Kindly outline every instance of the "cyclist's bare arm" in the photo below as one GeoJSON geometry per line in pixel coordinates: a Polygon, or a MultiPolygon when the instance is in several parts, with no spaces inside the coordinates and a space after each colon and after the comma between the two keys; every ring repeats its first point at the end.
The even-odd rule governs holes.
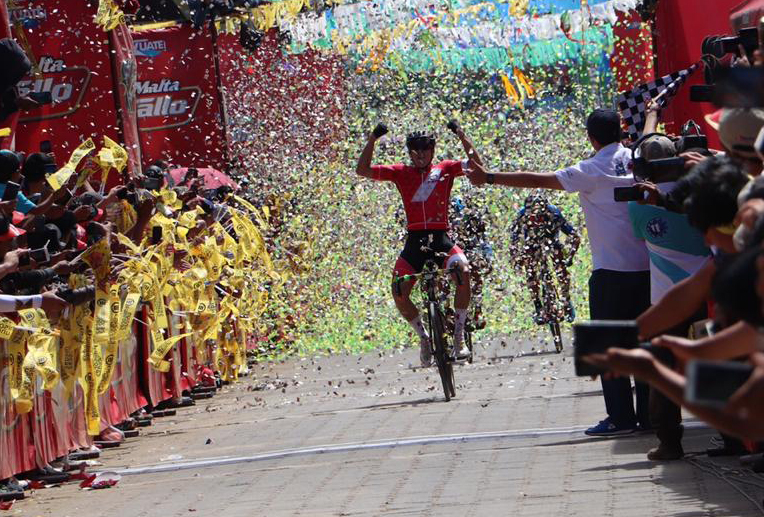
{"type": "Polygon", "coordinates": [[[456,134],[461,142],[466,155],[467,159],[476,163],[482,166],[483,163],[478,153],[470,139],[466,135],[460,125],[457,129],[456,134]]]}
{"type": "Polygon", "coordinates": [[[376,139],[373,133],[370,133],[366,144],[359,158],[356,168],[356,174],[363,177],[369,178],[373,178],[372,161],[376,139]]]}

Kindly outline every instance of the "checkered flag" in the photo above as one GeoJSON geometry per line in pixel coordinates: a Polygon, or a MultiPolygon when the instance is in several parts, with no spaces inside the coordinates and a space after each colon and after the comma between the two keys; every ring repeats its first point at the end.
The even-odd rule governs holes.
{"type": "Polygon", "coordinates": [[[698,68],[700,64],[694,64],[688,68],[662,77],[655,81],[641,85],[630,91],[621,93],[617,96],[616,101],[623,119],[627,126],[629,135],[632,140],[637,140],[644,129],[646,105],[650,99],[657,99],[660,108],[664,108],[680,87],[693,72],[698,68]]]}

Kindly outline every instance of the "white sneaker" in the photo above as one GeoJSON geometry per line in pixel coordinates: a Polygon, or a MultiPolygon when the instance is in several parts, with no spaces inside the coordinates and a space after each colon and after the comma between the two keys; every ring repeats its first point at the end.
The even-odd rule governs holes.
{"type": "Polygon", "coordinates": [[[429,339],[420,339],[420,359],[422,368],[429,368],[432,364],[432,348],[429,339]]]}
{"type": "Polygon", "coordinates": [[[469,349],[466,345],[467,344],[462,343],[462,344],[456,347],[455,354],[456,359],[467,359],[471,355],[471,351],[469,349]]]}

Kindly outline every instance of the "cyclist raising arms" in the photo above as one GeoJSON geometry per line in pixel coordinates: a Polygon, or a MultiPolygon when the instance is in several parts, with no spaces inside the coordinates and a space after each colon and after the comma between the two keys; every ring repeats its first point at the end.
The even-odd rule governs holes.
{"type": "MultiPolygon", "coordinates": [[[[409,298],[415,281],[408,281],[396,286],[396,278],[421,272],[427,260],[433,260],[447,269],[455,266],[457,270],[454,276],[457,284],[454,305],[456,314],[454,330],[454,350],[457,358],[469,357],[470,351],[464,344],[464,326],[471,294],[469,279],[469,264],[463,252],[452,241],[448,235],[449,225],[448,214],[454,178],[463,175],[468,161],[445,160],[433,166],[435,139],[433,135],[420,132],[410,133],[405,141],[412,164],[372,165],[375,141],[387,132],[387,128],[380,123],[370,135],[358,161],[356,174],[377,181],[389,181],[395,184],[402,198],[407,220],[407,240],[394,268],[393,297],[399,311],[420,337],[420,357],[423,368],[432,364],[432,352],[429,339],[418,310],[409,298]],[[438,256],[448,258],[438,260],[438,256]]],[[[447,127],[459,137],[468,159],[478,163],[482,163],[469,139],[455,122],[450,122],[447,127]]]]}

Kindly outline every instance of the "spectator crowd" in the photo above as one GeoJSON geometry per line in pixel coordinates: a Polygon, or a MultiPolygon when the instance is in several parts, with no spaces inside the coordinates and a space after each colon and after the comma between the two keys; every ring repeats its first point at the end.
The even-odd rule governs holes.
{"type": "MultiPolygon", "coordinates": [[[[211,185],[191,167],[178,178],[171,163],[159,160],[138,176],[128,172],[126,151],[105,137],[102,149],[87,139],[67,158],[47,152],[0,151],[0,313],[0,418],[0,501],[23,497],[23,489],[39,481],[65,480],[101,447],[112,447],[164,409],[183,405],[246,371],[246,347],[278,276],[271,262],[265,237],[269,217],[233,185],[211,185]]],[[[593,111],[585,124],[594,155],[576,164],[547,174],[524,172],[494,173],[473,162],[468,175],[474,184],[563,190],[578,195],[586,218],[593,268],[589,282],[589,307],[592,320],[631,321],[643,346],[629,347],[618,341],[579,358],[600,368],[606,417],[586,431],[587,435],[615,437],[654,429],[659,444],[647,454],[655,462],[682,458],[682,406],[720,431],[722,437],[708,455],[737,455],[757,451],[764,438],[764,351],[761,337],[764,315],[764,102],[761,107],[727,105],[711,120],[724,149],[709,149],[704,140],[659,133],[660,111],[657,104],[649,105],[642,140],[625,142],[618,113],[604,109],[593,111]],[[702,363],[749,365],[747,376],[721,405],[704,404],[693,390],[699,379],[687,373],[702,363]],[[682,164],[667,177],[661,164],[678,157],[682,164]],[[621,188],[636,194],[631,201],[616,200],[621,188]]],[[[0,81],[0,123],[36,100],[18,96],[15,84],[30,71],[30,63],[13,40],[1,40],[0,57],[7,72],[0,81]]],[[[764,471],[764,458],[752,467],[764,471]]],[[[763,65],[752,55],[753,69],[763,65]]]]}
{"type": "MultiPolygon", "coordinates": [[[[758,444],[764,439],[764,413],[760,402],[764,391],[764,352],[761,335],[764,305],[764,184],[761,179],[764,138],[764,99],[757,98],[758,92],[734,90],[727,82],[715,86],[724,93],[721,109],[707,119],[717,133],[723,149],[709,149],[706,136],[699,133],[689,121],[680,136],[659,133],[660,103],[648,101],[642,137],[633,143],[624,139],[620,117],[614,110],[594,110],[585,124],[595,154],[584,161],[553,173],[492,173],[474,162],[470,178],[474,184],[494,184],[512,187],[556,189],[578,194],[585,215],[594,266],[589,282],[590,330],[593,324],[607,331],[605,346],[586,331],[576,332],[576,358],[599,368],[607,417],[586,431],[587,435],[613,437],[654,430],[660,443],[647,454],[655,462],[683,458],[681,412],[683,406],[720,431],[721,436],[707,452],[711,457],[761,452],[758,444]],[[613,334],[620,325],[623,334],[613,334]]],[[[744,67],[757,74],[763,67],[760,50],[732,59],[732,68],[744,67]]],[[[764,471],[764,455],[752,456],[754,471],[764,471]]]]}
{"type": "MultiPolygon", "coordinates": [[[[23,489],[68,480],[104,447],[116,446],[140,427],[175,407],[193,404],[195,398],[211,396],[217,386],[247,371],[246,348],[273,285],[280,281],[267,252],[264,236],[269,216],[241,196],[240,186],[226,177],[215,183],[192,167],[179,171],[161,159],[139,174],[128,173],[126,150],[106,137],[100,151],[90,138],[65,158],[41,149],[42,153],[0,149],[0,324],[0,502],[23,497],[23,489]]],[[[15,84],[31,70],[23,50],[11,39],[0,40],[0,58],[8,74],[3,77],[0,113],[0,128],[16,110],[35,104],[32,98],[19,97],[15,84]]]]}

